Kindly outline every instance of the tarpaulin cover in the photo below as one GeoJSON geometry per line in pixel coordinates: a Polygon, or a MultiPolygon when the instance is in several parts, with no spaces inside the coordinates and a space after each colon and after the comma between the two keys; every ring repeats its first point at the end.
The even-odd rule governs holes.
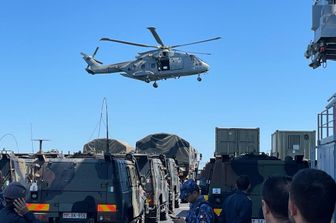
{"type": "Polygon", "coordinates": [[[194,162],[195,156],[195,151],[190,145],[190,143],[176,135],[162,133],[155,134],[149,135],[142,139],[136,142],[136,150],[138,153],[155,154],[164,154],[168,158],[172,158],[177,161],[179,165],[184,164],[190,164],[194,162]]]}
{"type": "MultiPolygon", "coordinates": [[[[106,151],[107,143],[107,142],[106,138],[102,138],[98,139],[95,139],[87,143],[83,146],[83,153],[101,153],[106,151]]],[[[134,152],[134,148],[127,144],[128,143],[121,142],[117,140],[113,139],[108,139],[109,151],[111,153],[127,153],[134,152]]]]}

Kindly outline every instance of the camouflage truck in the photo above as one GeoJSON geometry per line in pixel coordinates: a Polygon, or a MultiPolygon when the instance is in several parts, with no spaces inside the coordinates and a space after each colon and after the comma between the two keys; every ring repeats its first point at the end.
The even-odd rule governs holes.
{"type": "Polygon", "coordinates": [[[176,162],[179,168],[179,174],[182,181],[186,179],[186,178],[195,179],[196,174],[198,169],[198,164],[197,151],[191,146],[189,142],[180,137],[176,135],[162,133],[155,134],[149,135],[140,140],[136,142],[136,151],[139,153],[153,154],[158,155],[162,154],[169,158],[173,158],[176,162]]]}
{"type": "Polygon", "coordinates": [[[180,205],[179,194],[180,196],[180,182],[178,172],[178,168],[174,159],[170,158],[166,158],[165,156],[161,154],[162,155],[157,156],[161,161],[165,168],[165,177],[168,183],[169,191],[169,209],[172,213],[176,207],[177,209],[180,205]]]}
{"type": "Polygon", "coordinates": [[[132,154],[135,156],[141,175],[145,177],[146,181],[144,187],[146,194],[146,221],[153,222],[158,222],[162,220],[167,220],[167,216],[169,208],[169,193],[168,184],[165,176],[164,167],[160,159],[150,156],[146,154],[132,154]]]}
{"type": "Polygon", "coordinates": [[[209,193],[209,188],[210,182],[212,175],[213,167],[215,162],[215,158],[211,158],[209,162],[206,163],[206,164],[203,168],[198,175],[196,179],[201,191],[201,194],[206,196],[206,200],[209,193]]]}
{"type": "Polygon", "coordinates": [[[14,181],[22,183],[22,184],[27,186],[26,181],[26,167],[24,159],[21,159],[17,157],[12,153],[10,152],[2,151],[0,159],[0,172],[1,170],[0,179],[0,189],[4,189],[9,183],[14,181]]]}
{"type": "MultiPolygon", "coordinates": [[[[144,199],[145,201],[144,192],[140,183],[140,176],[136,164],[132,159],[118,158],[111,155],[92,155],[80,153],[66,157],[50,158],[46,158],[41,155],[37,160],[45,160],[40,163],[37,171],[32,171],[34,175],[30,184],[27,203],[28,207],[38,218],[42,222],[54,223],[63,222],[83,222],[87,223],[104,222],[144,222],[144,199]]],[[[36,162],[27,159],[27,163],[31,162],[36,164],[36,162]]]]}
{"type": "Polygon", "coordinates": [[[261,189],[263,181],[269,176],[274,175],[281,175],[292,176],[299,170],[303,168],[308,168],[308,163],[302,159],[304,157],[299,157],[295,160],[280,160],[275,157],[271,157],[264,154],[259,155],[251,154],[247,154],[232,158],[224,155],[211,160],[202,172],[205,171],[200,177],[200,182],[205,182],[199,185],[203,191],[208,192],[208,200],[217,215],[221,212],[221,207],[224,199],[235,191],[235,187],[236,179],[241,175],[245,175],[249,176],[251,183],[251,187],[249,195],[252,200],[252,219],[263,219],[261,204],[261,189]]]}

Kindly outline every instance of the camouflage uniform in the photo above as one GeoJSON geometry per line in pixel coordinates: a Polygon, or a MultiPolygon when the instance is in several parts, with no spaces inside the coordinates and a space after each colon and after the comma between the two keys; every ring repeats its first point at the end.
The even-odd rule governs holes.
{"type": "MultiPolygon", "coordinates": [[[[190,204],[190,209],[186,218],[186,223],[209,223],[214,222],[215,217],[212,209],[210,205],[207,203],[202,195],[200,195],[195,202],[194,202],[190,204]]],[[[194,180],[187,180],[189,181],[184,182],[182,186],[181,187],[181,191],[180,198],[184,200],[193,192],[195,191],[199,191],[199,190],[198,186],[194,180]]]]}
{"type": "Polygon", "coordinates": [[[190,205],[190,209],[186,218],[186,222],[189,223],[209,223],[214,222],[214,214],[212,209],[208,203],[207,203],[202,195],[200,195],[196,202],[190,205]]]}

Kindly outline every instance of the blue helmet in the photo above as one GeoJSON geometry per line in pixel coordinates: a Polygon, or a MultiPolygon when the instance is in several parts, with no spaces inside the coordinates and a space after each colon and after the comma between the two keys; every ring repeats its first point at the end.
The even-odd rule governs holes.
{"type": "Polygon", "coordinates": [[[180,192],[180,199],[185,200],[188,196],[190,194],[195,191],[199,191],[199,188],[197,184],[194,180],[190,179],[186,181],[181,185],[180,192]]]}
{"type": "Polygon", "coordinates": [[[12,182],[4,189],[3,193],[3,197],[7,199],[11,199],[13,200],[18,198],[25,197],[26,195],[26,189],[21,183],[17,182],[12,182]]]}

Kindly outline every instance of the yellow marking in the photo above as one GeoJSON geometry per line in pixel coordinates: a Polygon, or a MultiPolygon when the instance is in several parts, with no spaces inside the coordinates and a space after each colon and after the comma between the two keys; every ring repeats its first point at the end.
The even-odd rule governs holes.
{"type": "Polygon", "coordinates": [[[218,208],[214,208],[214,211],[217,216],[219,216],[222,210],[223,209],[218,208]]]}
{"type": "Polygon", "coordinates": [[[29,211],[49,211],[49,204],[45,204],[33,203],[27,203],[26,205],[29,211]]]}

